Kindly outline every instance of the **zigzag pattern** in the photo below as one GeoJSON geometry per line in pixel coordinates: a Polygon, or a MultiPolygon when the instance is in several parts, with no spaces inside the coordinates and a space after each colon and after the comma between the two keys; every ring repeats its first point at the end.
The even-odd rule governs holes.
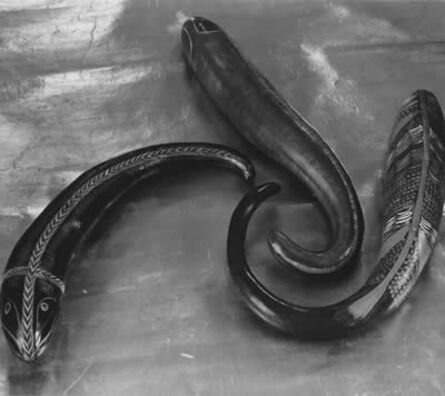
{"type": "Polygon", "coordinates": [[[34,275],[34,271],[31,270],[25,278],[21,314],[22,314],[18,337],[18,338],[21,343],[23,358],[26,360],[31,360],[35,350],[34,343],[33,318],[34,306],[34,295],[35,297],[34,288],[37,277],[34,275]]]}
{"type": "Polygon", "coordinates": [[[418,227],[420,206],[423,199],[423,193],[420,188],[423,167],[425,130],[420,114],[420,104],[417,95],[413,95],[405,101],[397,119],[392,134],[389,153],[386,166],[384,224],[382,235],[383,246],[390,238],[400,238],[392,241],[393,245],[379,261],[378,265],[366,284],[373,285],[379,284],[387,279],[388,285],[385,293],[388,293],[391,301],[395,300],[399,294],[398,284],[406,281],[405,275],[407,263],[411,263],[411,248],[417,244],[413,239],[413,230],[418,227]],[[402,228],[408,229],[406,233],[396,234],[402,228]],[[399,261],[402,256],[403,262],[399,261]]]}
{"type": "MultiPolygon", "coordinates": [[[[65,285],[63,281],[59,278],[50,272],[45,270],[40,267],[38,267],[35,274],[36,278],[44,279],[51,284],[57,287],[63,294],[65,291],[65,285]]],[[[28,275],[29,267],[22,266],[13,268],[6,272],[3,276],[3,280],[15,276],[19,276],[28,275]]]]}
{"type": "MultiPolygon", "coordinates": [[[[182,146],[162,147],[154,150],[149,148],[144,152],[117,163],[105,169],[84,182],[73,194],[57,212],[44,229],[33,249],[28,264],[24,284],[21,317],[18,339],[25,360],[32,360],[36,353],[36,341],[34,335],[33,321],[34,313],[34,290],[36,281],[39,277],[47,280],[58,287],[64,294],[65,288],[64,283],[54,275],[40,268],[42,256],[49,242],[63,222],[83,198],[99,185],[120,173],[137,166],[146,166],[151,162],[156,163],[167,156],[200,155],[207,158],[211,156],[227,160],[238,165],[240,168],[244,168],[244,177],[249,177],[249,170],[241,164],[241,160],[235,155],[225,150],[215,147],[191,146],[182,146]]],[[[23,274],[21,267],[9,271],[8,276],[23,274]]]]}
{"type": "Polygon", "coordinates": [[[392,152],[389,158],[394,171],[388,175],[390,181],[386,184],[390,192],[391,201],[387,208],[387,213],[393,215],[388,218],[383,231],[384,238],[393,235],[400,225],[408,224],[410,229],[402,250],[390,259],[391,270],[387,272],[390,280],[386,293],[388,300],[385,310],[390,311],[400,305],[414,285],[426,262],[437,238],[438,230],[438,221],[441,215],[443,199],[441,186],[443,185],[444,149],[443,144],[430,126],[425,108],[426,94],[420,92],[406,101],[395,126],[400,129],[393,132],[394,139],[392,152]]]}

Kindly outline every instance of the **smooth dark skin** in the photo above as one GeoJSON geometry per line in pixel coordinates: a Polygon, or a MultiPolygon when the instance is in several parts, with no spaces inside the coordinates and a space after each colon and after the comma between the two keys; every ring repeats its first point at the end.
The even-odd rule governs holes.
{"type": "Polygon", "coordinates": [[[255,314],[269,325],[279,330],[302,338],[317,339],[329,339],[347,335],[349,328],[355,328],[367,322],[368,318],[374,313],[375,309],[369,312],[367,316],[358,321],[348,312],[349,302],[356,301],[359,296],[363,294],[364,290],[339,303],[324,307],[306,307],[288,302],[273,294],[259,281],[249,267],[245,254],[245,246],[247,230],[250,219],[260,204],[269,197],[279,192],[280,188],[277,183],[268,183],[258,187],[247,194],[238,205],[232,217],[228,234],[227,249],[229,266],[232,278],[237,285],[247,305],[255,314]]]}
{"type": "MultiPolygon", "coordinates": [[[[249,221],[255,211],[262,202],[279,191],[279,186],[275,183],[269,183],[258,187],[247,194],[240,202],[233,214],[229,229],[227,247],[229,268],[233,279],[250,309],[270,326],[287,333],[306,339],[331,339],[345,336],[368,324],[371,318],[379,312],[391,312],[401,304],[415,285],[418,278],[432,251],[435,240],[428,244],[422,236],[432,237],[433,233],[420,231],[419,223],[413,221],[407,226],[406,239],[413,235],[412,242],[404,242],[405,246],[413,248],[392,258],[385,260],[382,256],[375,269],[363,286],[357,292],[337,303],[316,307],[303,306],[283,300],[267,289],[255,276],[249,267],[245,253],[246,237],[249,221]],[[397,270],[391,275],[393,268],[397,270]],[[392,268],[387,271],[389,264],[392,268]]],[[[394,167],[398,166],[417,143],[413,141],[406,154],[402,151],[396,159],[388,164],[384,189],[384,205],[388,208],[383,219],[393,218],[398,212],[392,213],[392,207],[401,208],[414,207],[414,219],[417,213],[429,219],[436,233],[439,229],[445,194],[445,124],[442,111],[436,98],[429,91],[417,91],[412,95],[417,97],[420,104],[420,110],[412,122],[413,131],[419,123],[415,120],[420,119],[424,130],[431,130],[430,137],[426,136],[423,146],[425,152],[422,161],[428,161],[428,168],[440,181],[440,185],[433,183],[430,173],[423,181],[427,183],[422,189],[422,178],[418,186],[409,179],[406,168],[401,168],[403,173],[395,172],[394,167]],[[398,191],[398,177],[407,179],[405,183],[406,188],[418,187],[416,194],[420,198],[415,205],[410,205],[409,198],[393,193],[398,191]]],[[[395,132],[391,138],[388,156],[397,151],[397,145],[393,142],[398,140],[395,132]]],[[[381,251],[385,249],[385,243],[382,243],[381,251]]],[[[398,243],[404,241],[403,236],[398,243]]],[[[411,163],[417,163],[414,158],[411,163]]]]}
{"type": "Polygon", "coordinates": [[[89,231],[119,197],[130,188],[143,180],[165,172],[177,170],[176,165],[196,164],[211,165],[227,168],[241,176],[251,185],[254,178],[254,170],[250,162],[234,150],[224,146],[208,143],[179,143],[147,147],[127,153],[109,160],[85,172],[61,192],[32,223],[14,247],[7,263],[1,290],[1,315],[3,331],[11,349],[18,357],[26,362],[31,362],[43,355],[57,326],[64,287],[73,253],[89,231]],[[39,276],[32,276],[36,256],[40,260],[36,270],[41,272],[39,276]],[[35,284],[29,281],[30,287],[26,288],[26,279],[34,279],[35,284]]]}
{"type": "Polygon", "coordinates": [[[347,173],[335,155],[313,127],[284,100],[276,90],[258,70],[245,59],[229,37],[218,25],[207,19],[200,17],[195,17],[185,22],[182,29],[182,44],[184,57],[208,95],[241,135],[266,155],[284,167],[299,179],[304,182],[319,202],[327,216],[332,230],[330,244],[325,251],[310,251],[296,244],[279,231],[272,231],[268,241],[272,254],[283,264],[304,272],[315,274],[325,274],[334,272],[355,262],[361,246],[363,235],[363,217],[358,198],[347,173]]]}
{"type": "MultiPolygon", "coordinates": [[[[379,311],[391,311],[399,306],[413,288],[432,251],[436,238],[444,202],[445,178],[444,119],[439,103],[431,92],[419,90],[409,97],[399,113],[389,145],[384,191],[384,225],[379,260],[375,269],[362,288],[342,301],[324,306],[308,307],[286,301],[272,293],[257,279],[247,263],[245,251],[246,234],[250,218],[261,203],[280,189],[276,183],[265,184],[248,193],[242,200],[232,216],[227,243],[228,260],[231,274],[249,308],[261,319],[278,330],[308,339],[326,339],[344,336],[366,324],[379,311]]],[[[337,270],[354,259],[360,247],[363,233],[363,220],[357,197],[348,177],[334,155],[309,124],[304,121],[284,100],[265,78],[245,59],[224,31],[213,22],[201,17],[193,17],[183,24],[182,39],[184,56],[209,96],[240,133],[267,155],[280,163],[306,183],[325,210],[331,222],[333,231],[331,247],[325,251],[312,253],[298,247],[282,234],[273,233],[269,242],[272,253],[281,262],[293,268],[319,274],[337,270]]]]}

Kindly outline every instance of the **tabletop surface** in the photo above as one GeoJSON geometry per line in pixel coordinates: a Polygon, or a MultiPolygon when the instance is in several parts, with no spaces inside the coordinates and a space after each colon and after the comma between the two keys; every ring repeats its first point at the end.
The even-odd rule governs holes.
{"type": "MultiPolygon", "coordinates": [[[[285,189],[254,216],[246,247],[253,270],[271,289],[291,300],[313,305],[336,301],[358,289],[375,265],[380,236],[380,185],[383,160],[392,124],[402,101],[416,88],[430,89],[445,104],[445,2],[435,1],[161,0],[24,0],[0,2],[0,258],[4,266],[16,240],[54,196],[85,170],[106,159],[132,149],[165,142],[203,141],[227,144],[249,156],[257,167],[258,181],[278,180],[285,189]],[[185,68],[180,52],[178,19],[182,14],[206,16],[224,27],[245,54],[301,114],[312,123],[337,154],[352,178],[365,214],[366,228],[361,258],[355,270],[342,280],[319,281],[296,277],[276,266],[266,246],[269,229],[280,228],[307,247],[320,247],[327,242],[327,223],[305,187],[246,143],[212,105],[185,68]]],[[[12,355],[3,336],[0,340],[0,394],[63,395],[445,395],[445,283],[445,228],[441,232],[432,259],[411,296],[394,315],[378,319],[371,327],[353,337],[326,342],[306,342],[274,332],[255,319],[242,302],[228,272],[225,248],[228,224],[233,209],[248,188],[238,177],[224,171],[204,168],[179,170],[140,184],[113,206],[90,234],[71,268],[61,321],[46,357],[35,365],[24,364],[12,355]]]]}

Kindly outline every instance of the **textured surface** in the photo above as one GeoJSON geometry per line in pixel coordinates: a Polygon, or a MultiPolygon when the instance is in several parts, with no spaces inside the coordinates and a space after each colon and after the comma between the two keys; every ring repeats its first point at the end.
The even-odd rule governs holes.
{"type": "MultiPolygon", "coordinates": [[[[48,1],[0,2],[0,255],[4,265],[15,241],[49,200],[81,172],[112,155],[144,145],[175,141],[204,140],[232,145],[255,158],[260,181],[280,179],[288,188],[256,216],[250,234],[250,259],[260,277],[279,293],[303,303],[334,301],[357,289],[372,269],[378,244],[379,176],[391,126],[402,100],[416,88],[430,89],[445,104],[443,77],[445,71],[443,2],[380,1],[337,1],[210,0],[48,1]],[[307,282],[290,276],[273,265],[265,243],[267,229],[278,226],[311,247],[323,244],[323,220],[304,189],[242,142],[190,81],[180,57],[175,14],[181,10],[187,14],[209,16],[231,33],[243,50],[297,109],[318,128],[350,173],[365,212],[366,230],[362,261],[356,271],[343,281],[307,282]]],[[[225,255],[225,239],[230,214],[246,188],[234,177],[219,171],[183,172],[131,192],[97,227],[72,270],[61,325],[47,358],[36,366],[25,365],[11,355],[4,339],[0,340],[0,393],[7,394],[178,394],[244,395],[248,394],[355,395],[440,395],[445,393],[445,323],[441,301],[445,298],[444,230],[439,235],[439,242],[428,269],[411,296],[398,312],[361,335],[349,339],[320,343],[301,342],[268,331],[242,306],[228,273],[225,255]]]]}

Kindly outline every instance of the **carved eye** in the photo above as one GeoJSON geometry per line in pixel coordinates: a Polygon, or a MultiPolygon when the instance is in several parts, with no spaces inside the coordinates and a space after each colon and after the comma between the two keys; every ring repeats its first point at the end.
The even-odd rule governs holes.
{"type": "Polygon", "coordinates": [[[220,30],[219,26],[207,19],[200,17],[196,17],[192,20],[195,22],[195,26],[197,31],[202,33],[215,32],[220,30]]]}
{"type": "Polygon", "coordinates": [[[49,306],[47,302],[44,302],[40,303],[40,308],[43,312],[47,312],[49,308],[49,306]]]}
{"type": "Polygon", "coordinates": [[[11,304],[12,303],[8,302],[5,304],[4,311],[5,315],[8,315],[11,309],[11,304]]]}

